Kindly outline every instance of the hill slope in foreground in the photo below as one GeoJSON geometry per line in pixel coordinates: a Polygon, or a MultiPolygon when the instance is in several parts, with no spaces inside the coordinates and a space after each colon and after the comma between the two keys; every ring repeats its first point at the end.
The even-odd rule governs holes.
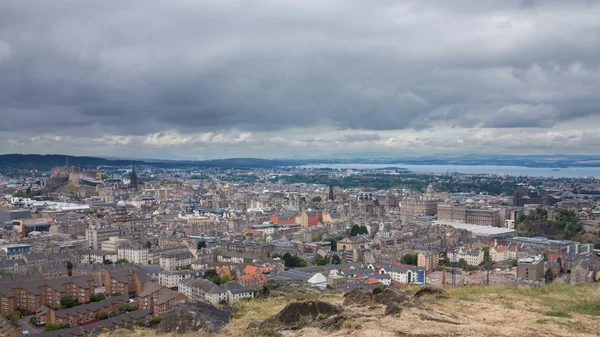
{"type": "MultiPolygon", "coordinates": [[[[468,287],[451,289],[447,298],[432,296],[422,297],[420,307],[404,309],[399,317],[384,316],[385,306],[372,306],[358,307],[344,306],[344,311],[349,318],[338,331],[327,332],[314,328],[307,328],[291,331],[281,331],[282,336],[309,337],[340,336],[374,336],[378,337],[395,336],[417,337],[458,336],[509,336],[513,337],[550,336],[600,336],[600,287],[596,285],[551,285],[547,287],[535,288],[486,287],[468,287]]],[[[236,303],[238,310],[234,315],[232,320],[218,336],[253,336],[252,332],[246,328],[253,322],[261,321],[276,314],[294,300],[277,298],[236,303]]],[[[201,336],[201,333],[176,334],[157,335],[154,331],[144,329],[126,332],[128,337],[155,336],[171,337],[180,336],[201,336]]],[[[344,299],[342,294],[325,296],[313,299],[341,305],[344,299]]],[[[113,331],[112,336],[121,335],[113,331]]]]}

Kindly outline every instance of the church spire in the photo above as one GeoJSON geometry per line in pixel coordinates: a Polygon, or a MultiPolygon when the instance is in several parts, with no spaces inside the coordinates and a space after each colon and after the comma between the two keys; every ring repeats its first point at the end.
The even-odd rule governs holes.
{"type": "Polygon", "coordinates": [[[135,170],[135,166],[133,162],[132,165],[132,170],[130,178],[130,187],[134,189],[137,189],[138,187],[138,178],[135,170]]]}

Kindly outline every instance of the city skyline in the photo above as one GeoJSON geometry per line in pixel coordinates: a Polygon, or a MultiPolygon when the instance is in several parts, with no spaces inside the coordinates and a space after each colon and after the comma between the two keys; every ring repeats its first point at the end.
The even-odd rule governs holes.
{"type": "Polygon", "coordinates": [[[26,1],[0,3],[0,149],[0,153],[49,153],[140,158],[191,159],[245,157],[284,158],[347,154],[381,153],[387,156],[482,153],[515,154],[595,153],[600,145],[600,20],[600,5],[590,1],[457,1],[433,4],[416,1],[386,1],[376,2],[340,0],[323,2],[184,1],[176,4],[151,1],[73,3],[69,1],[38,2],[26,1]]]}

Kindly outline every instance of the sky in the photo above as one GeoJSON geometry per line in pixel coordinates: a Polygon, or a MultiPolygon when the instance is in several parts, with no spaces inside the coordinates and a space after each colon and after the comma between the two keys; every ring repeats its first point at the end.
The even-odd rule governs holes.
{"type": "Polygon", "coordinates": [[[484,153],[512,154],[599,153],[600,144],[600,1],[558,0],[472,0],[432,1],[368,0],[218,0],[49,1],[21,0],[0,2],[0,153],[51,153],[141,158],[196,159],[239,157],[288,158],[367,153],[384,156],[484,153]]]}

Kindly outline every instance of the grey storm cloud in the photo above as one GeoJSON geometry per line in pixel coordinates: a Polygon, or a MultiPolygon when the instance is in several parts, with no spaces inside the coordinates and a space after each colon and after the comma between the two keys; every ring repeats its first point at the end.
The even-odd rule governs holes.
{"type": "MultiPolygon", "coordinates": [[[[438,2],[381,0],[279,1],[222,0],[218,1],[43,1],[22,0],[0,2],[0,130],[31,134],[49,132],[71,135],[141,135],[169,130],[185,133],[218,130],[262,131],[326,126],[336,130],[424,130],[434,125],[451,127],[513,128],[520,127],[549,128],[560,123],[600,114],[600,4],[595,1],[448,1],[438,2]]],[[[364,133],[341,137],[344,142],[379,141],[380,136],[364,133]]]]}

